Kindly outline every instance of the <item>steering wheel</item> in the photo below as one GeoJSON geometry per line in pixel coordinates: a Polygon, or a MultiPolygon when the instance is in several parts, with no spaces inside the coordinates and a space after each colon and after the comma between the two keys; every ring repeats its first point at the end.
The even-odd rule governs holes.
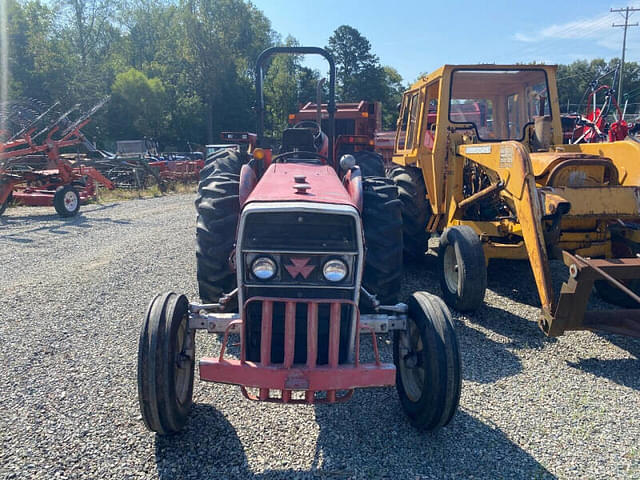
{"type": "Polygon", "coordinates": [[[282,161],[290,157],[297,155],[301,155],[315,157],[312,159],[303,159],[307,161],[306,163],[327,163],[328,160],[326,156],[316,152],[306,151],[294,151],[290,152],[286,152],[273,157],[272,162],[275,163],[286,163],[282,161]]]}

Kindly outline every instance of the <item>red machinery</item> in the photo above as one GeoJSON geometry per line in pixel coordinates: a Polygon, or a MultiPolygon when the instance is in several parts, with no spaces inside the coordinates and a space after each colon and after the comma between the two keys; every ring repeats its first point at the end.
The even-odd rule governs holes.
{"type": "Polygon", "coordinates": [[[461,365],[456,334],[449,310],[441,300],[424,292],[414,292],[407,304],[397,303],[402,273],[402,221],[396,185],[384,176],[368,176],[351,154],[337,160],[334,155],[335,65],[332,56],[324,49],[309,47],[273,47],[261,53],[256,63],[257,148],[241,153],[228,148],[212,156],[202,175],[195,204],[198,214],[196,240],[197,273],[201,303],[190,303],[186,296],[173,293],[158,295],[150,302],[140,335],[138,354],[138,396],[143,420],[149,429],[165,436],[184,428],[192,405],[196,330],[224,334],[220,354],[199,359],[200,380],[238,385],[249,400],[293,404],[333,403],[348,400],[356,388],[396,386],[403,410],[418,429],[433,430],[448,424],[458,407],[461,384],[461,365]],[[326,127],[311,121],[283,132],[281,150],[276,156],[264,143],[263,65],[274,54],[319,54],[330,63],[329,97],[326,127]],[[376,333],[387,334],[394,331],[394,362],[383,362],[378,351],[376,333]],[[239,352],[230,342],[230,334],[240,334],[239,352]],[[362,333],[370,342],[359,342],[362,333]]]}
{"type": "Polygon", "coordinates": [[[60,156],[60,150],[87,141],[81,130],[90,120],[91,115],[104,105],[106,99],[73,122],[68,122],[67,117],[73,110],[64,114],[55,122],[37,131],[40,125],[50,112],[51,108],[5,142],[0,143],[0,215],[4,211],[12,199],[22,204],[32,206],[54,206],[60,216],[68,217],[76,215],[82,203],[96,196],[96,181],[110,189],[114,188],[112,182],[91,166],[73,164],[60,156]],[[36,142],[38,137],[45,137],[40,143],[36,142]],[[68,124],[63,130],[63,123],[68,124]]]}

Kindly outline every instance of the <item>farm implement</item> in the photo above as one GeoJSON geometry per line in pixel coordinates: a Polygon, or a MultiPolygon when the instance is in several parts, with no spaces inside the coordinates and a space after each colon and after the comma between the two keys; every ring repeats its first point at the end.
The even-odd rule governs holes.
{"type": "Polygon", "coordinates": [[[400,204],[394,182],[381,176],[365,176],[366,169],[350,154],[338,160],[334,155],[335,65],[332,56],[323,49],[310,47],[275,47],[262,52],[256,63],[257,146],[244,153],[231,148],[214,154],[202,173],[197,199],[197,275],[201,302],[190,302],[185,295],[166,293],[157,296],[150,302],[140,335],[138,355],[138,395],[144,425],[163,436],[184,429],[192,402],[196,331],[224,334],[219,354],[199,360],[200,380],[239,385],[243,395],[250,400],[291,404],[335,403],[348,400],[356,388],[396,386],[402,408],[418,429],[433,430],[448,424],[458,407],[461,385],[461,366],[456,334],[449,310],[440,299],[424,292],[415,292],[406,304],[398,303],[402,265],[402,233],[400,204]],[[324,56],[330,67],[327,127],[307,120],[283,131],[281,147],[275,151],[264,143],[263,65],[274,54],[314,54],[324,56]],[[383,362],[377,349],[377,334],[394,332],[394,363],[383,362]],[[240,336],[239,352],[229,343],[232,333],[240,336]]]}
{"type": "Polygon", "coordinates": [[[60,150],[88,141],[81,130],[90,120],[92,115],[105,104],[106,98],[86,113],[81,115],[74,121],[67,119],[75,109],[71,110],[52,122],[46,123],[53,107],[47,110],[0,144],[0,214],[4,212],[11,200],[27,206],[54,206],[58,214],[63,217],[70,217],[77,214],[81,204],[96,196],[96,183],[100,183],[110,189],[114,188],[113,183],[92,166],[71,163],[61,157],[60,150]]]}

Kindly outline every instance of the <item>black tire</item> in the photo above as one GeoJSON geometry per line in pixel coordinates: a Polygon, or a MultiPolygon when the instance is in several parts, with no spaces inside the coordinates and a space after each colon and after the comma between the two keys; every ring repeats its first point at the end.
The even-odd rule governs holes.
{"type": "Polygon", "coordinates": [[[431,208],[427,198],[426,188],[421,170],[414,167],[395,167],[389,174],[398,188],[398,196],[402,204],[404,255],[405,261],[423,261],[428,246],[428,235],[426,231],[427,224],[432,214],[431,208]]]}
{"type": "Polygon", "coordinates": [[[76,189],[72,185],[59,186],[55,193],[53,202],[56,212],[62,217],[66,218],[75,216],[78,212],[80,208],[80,197],[76,189]]]}
{"type": "Polygon", "coordinates": [[[402,407],[412,424],[419,430],[435,430],[448,424],[456,412],[460,398],[462,374],[458,342],[450,312],[442,300],[425,292],[415,292],[408,301],[409,310],[406,331],[394,331],[394,362],[396,366],[396,387],[402,407]]]}
{"type": "Polygon", "coordinates": [[[487,283],[487,272],[484,251],[478,235],[473,229],[467,226],[455,226],[445,230],[441,236],[438,252],[440,282],[444,301],[451,307],[460,312],[469,312],[477,310],[483,304],[487,283]]]}
{"type": "Polygon", "coordinates": [[[207,303],[216,303],[223,293],[227,293],[234,289],[236,284],[236,276],[229,263],[229,258],[234,246],[240,207],[239,202],[239,175],[212,171],[209,177],[202,180],[199,185],[195,204],[198,215],[197,219],[196,236],[197,275],[200,298],[207,303]]]}
{"type": "MultiPolygon", "coordinates": [[[[625,293],[605,280],[599,280],[594,282],[594,290],[601,299],[613,305],[629,309],[638,309],[640,306],[637,302],[625,293]]],[[[622,282],[636,294],[640,294],[640,280],[636,279],[622,282]]]]}
{"type": "Polygon", "coordinates": [[[352,154],[356,160],[356,165],[358,165],[361,171],[363,177],[385,177],[385,170],[383,157],[377,153],[372,151],[362,150],[364,151],[359,151],[352,154]]]}
{"type": "MultiPolygon", "coordinates": [[[[397,198],[397,190],[392,181],[383,177],[371,177],[363,179],[363,224],[366,248],[365,264],[363,278],[363,285],[368,292],[376,295],[378,300],[384,305],[392,305],[396,303],[399,295],[402,273],[402,223],[400,202],[397,198]]],[[[362,306],[365,310],[371,307],[363,302],[362,306]]]]}
{"type": "Polygon", "coordinates": [[[205,165],[200,172],[200,179],[201,181],[211,176],[212,173],[224,173],[239,174],[243,163],[246,163],[246,154],[230,149],[224,149],[216,152],[208,157],[205,162],[205,165]]]}
{"type": "Polygon", "coordinates": [[[143,421],[148,429],[162,435],[167,435],[179,432],[186,423],[192,404],[195,357],[195,331],[188,332],[188,301],[186,297],[172,292],[156,296],[149,305],[140,335],[138,354],[138,398],[143,421]]]}
{"type": "Polygon", "coordinates": [[[13,196],[12,192],[10,192],[6,200],[1,204],[0,205],[0,216],[5,212],[9,205],[12,201],[13,200],[13,196]]]}

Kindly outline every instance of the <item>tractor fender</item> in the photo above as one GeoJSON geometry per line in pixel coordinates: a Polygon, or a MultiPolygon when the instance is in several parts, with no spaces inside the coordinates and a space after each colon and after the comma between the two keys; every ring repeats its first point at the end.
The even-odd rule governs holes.
{"type": "Polygon", "coordinates": [[[343,184],[353,202],[359,211],[362,212],[363,204],[363,197],[362,174],[360,168],[354,168],[349,170],[343,178],[343,184]]]}
{"type": "Polygon", "coordinates": [[[253,190],[257,183],[257,177],[253,169],[248,164],[244,164],[240,170],[239,193],[239,198],[240,206],[242,207],[253,190]]]}

